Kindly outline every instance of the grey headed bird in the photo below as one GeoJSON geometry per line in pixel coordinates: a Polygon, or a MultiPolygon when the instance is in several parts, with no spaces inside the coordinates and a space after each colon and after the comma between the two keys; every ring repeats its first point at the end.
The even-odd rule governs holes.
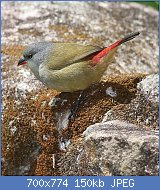
{"type": "Polygon", "coordinates": [[[122,44],[134,38],[141,33],[135,32],[124,37],[120,39],[111,45],[102,48],[97,46],[87,45],[81,45],[74,43],[58,43],[40,42],[34,43],[28,46],[23,52],[23,57],[19,60],[18,65],[22,65],[27,64],[38,80],[48,87],[61,92],[70,92],[87,89],[90,85],[99,81],[106,70],[111,61],[111,60],[115,53],[118,47],[122,44]]]}

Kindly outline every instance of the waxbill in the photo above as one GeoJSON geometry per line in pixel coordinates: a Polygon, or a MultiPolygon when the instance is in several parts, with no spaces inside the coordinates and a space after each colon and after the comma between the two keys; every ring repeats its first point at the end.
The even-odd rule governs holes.
{"type": "Polygon", "coordinates": [[[74,43],[58,43],[40,42],[34,43],[28,46],[23,52],[23,58],[19,59],[18,65],[27,64],[36,77],[38,79],[45,85],[50,88],[54,89],[61,92],[70,92],[87,89],[90,85],[99,81],[110,63],[112,58],[114,55],[117,49],[121,44],[133,39],[141,33],[135,32],[124,37],[120,39],[111,45],[102,48],[97,46],[87,45],[81,45],[74,43]]]}

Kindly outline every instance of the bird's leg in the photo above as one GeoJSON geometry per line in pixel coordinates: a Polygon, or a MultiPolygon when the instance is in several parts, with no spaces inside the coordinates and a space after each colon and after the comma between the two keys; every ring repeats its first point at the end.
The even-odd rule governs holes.
{"type": "Polygon", "coordinates": [[[76,119],[75,118],[76,114],[79,108],[80,103],[84,100],[83,99],[84,90],[83,89],[80,93],[80,94],[77,99],[73,102],[73,104],[71,108],[71,112],[68,118],[70,120],[76,119]]]}

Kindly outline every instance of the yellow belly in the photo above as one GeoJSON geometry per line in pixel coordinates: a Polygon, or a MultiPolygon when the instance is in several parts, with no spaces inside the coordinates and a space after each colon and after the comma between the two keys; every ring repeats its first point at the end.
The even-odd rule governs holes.
{"type": "Polygon", "coordinates": [[[78,62],[80,63],[76,63],[64,68],[59,70],[53,70],[43,69],[43,75],[41,70],[41,72],[42,82],[47,86],[58,91],[65,92],[71,92],[79,90],[83,90],[90,86],[90,85],[99,81],[100,81],[101,78],[108,65],[109,64],[101,63],[100,63],[95,66],[90,66],[88,63],[84,62],[78,62]]]}

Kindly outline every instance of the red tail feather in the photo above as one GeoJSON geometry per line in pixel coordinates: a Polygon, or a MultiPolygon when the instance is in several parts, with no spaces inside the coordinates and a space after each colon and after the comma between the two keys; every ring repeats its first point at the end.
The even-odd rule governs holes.
{"type": "Polygon", "coordinates": [[[91,65],[95,66],[100,60],[102,58],[111,50],[119,45],[122,40],[123,39],[120,39],[111,45],[105,48],[92,58],[91,62],[93,63],[91,65]]]}

